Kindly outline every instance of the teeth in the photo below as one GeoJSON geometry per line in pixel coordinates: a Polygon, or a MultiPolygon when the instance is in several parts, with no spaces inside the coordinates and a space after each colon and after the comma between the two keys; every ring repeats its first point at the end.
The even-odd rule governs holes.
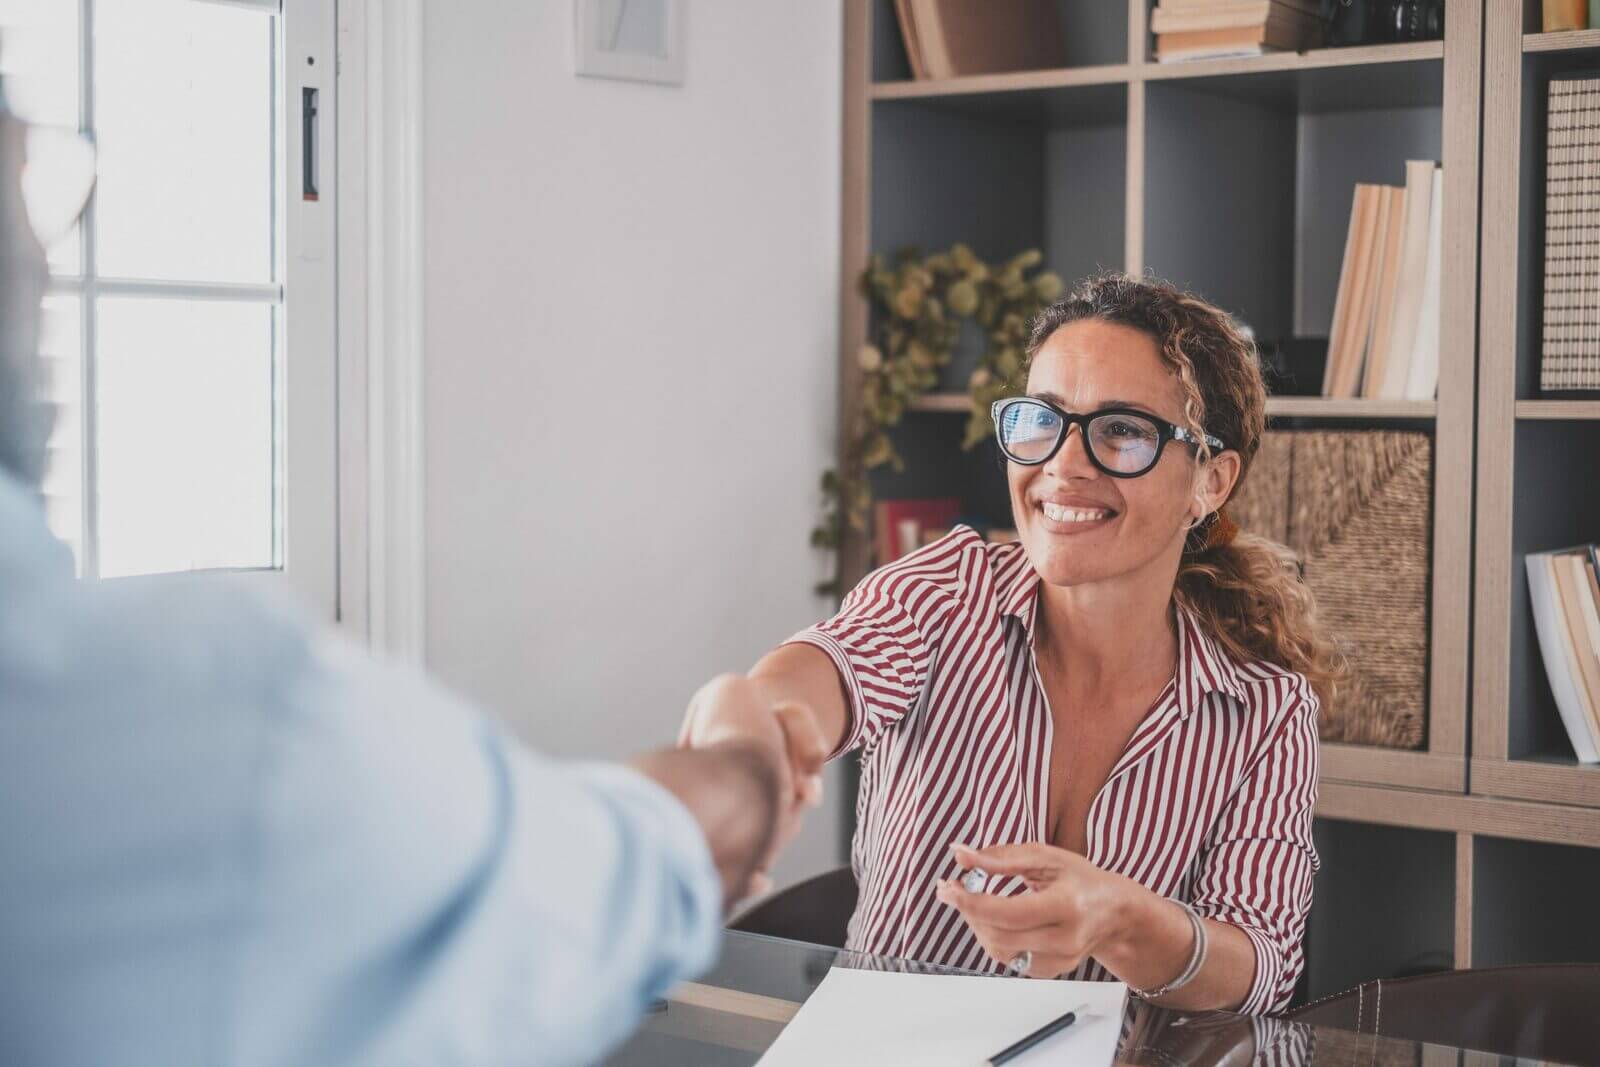
{"type": "Polygon", "coordinates": [[[1109,512],[1104,509],[1093,509],[1071,508],[1048,502],[1042,502],[1041,506],[1044,513],[1051,521],[1064,522],[1085,522],[1108,518],[1109,512]]]}

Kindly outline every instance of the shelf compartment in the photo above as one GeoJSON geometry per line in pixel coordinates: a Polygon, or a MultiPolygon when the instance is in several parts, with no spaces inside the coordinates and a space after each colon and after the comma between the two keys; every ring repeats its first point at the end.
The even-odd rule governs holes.
{"type": "MultiPolygon", "coordinates": [[[[1056,7],[1066,70],[1089,69],[1128,62],[1129,9],[1126,3],[1104,3],[1057,2],[1056,7]]],[[[871,51],[870,77],[874,85],[899,84],[917,85],[940,84],[934,79],[914,80],[893,0],[870,0],[871,51]]],[[[1056,74],[1056,69],[975,75],[969,77],[982,78],[1056,74]]],[[[963,81],[967,78],[943,81],[963,81]]]]}
{"type": "MultiPolygon", "coordinates": [[[[1407,64],[1356,65],[1246,77],[1151,79],[1146,87],[1143,267],[1200,293],[1248,323],[1264,347],[1283,338],[1329,337],[1355,187],[1359,182],[1404,185],[1406,159],[1443,159],[1442,63],[1430,60],[1407,64]],[[1318,100],[1242,90],[1260,79],[1347,77],[1368,86],[1380,83],[1400,68],[1430,88],[1419,94],[1390,84],[1368,101],[1334,88],[1344,107],[1323,109],[1318,100]]],[[[1436,54],[1441,43],[1426,42],[1436,54]]]]}
{"type": "Polygon", "coordinates": [[[1336,993],[1368,980],[1451,968],[1454,961],[1456,918],[1456,834],[1319,818],[1314,822],[1314,839],[1321,862],[1313,890],[1313,903],[1306,934],[1307,994],[1312,999],[1336,993]],[[1362,937],[1350,937],[1351,929],[1361,929],[1362,937]]]}
{"type": "Polygon", "coordinates": [[[1595,885],[1600,884],[1600,849],[1478,836],[1473,842],[1472,966],[1476,967],[1565,962],[1591,962],[1600,958],[1600,924],[1594,920],[1595,885]]]}
{"type": "Polygon", "coordinates": [[[1600,804],[1600,787],[1583,784],[1600,780],[1585,777],[1573,759],[1573,750],[1555,705],[1536,632],[1527,582],[1525,556],[1600,539],[1600,494],[1574,489],[1573,474],[1587,458],[1600,454],[1600,421],[1518,421],[1514,427],[1509,619],[1509,667],[1503,749],[1475,748],[1478,756],[1491,759],[1503,754],[1509,761],[1505,770],[1490,767],[1487,779],[1479,775],[1479,760],[1474,761],[1473,789],[1532,799],[1600,804]],[[1562,774],[1563,762],[1572,764],[1572,774],[1562,774]]]}

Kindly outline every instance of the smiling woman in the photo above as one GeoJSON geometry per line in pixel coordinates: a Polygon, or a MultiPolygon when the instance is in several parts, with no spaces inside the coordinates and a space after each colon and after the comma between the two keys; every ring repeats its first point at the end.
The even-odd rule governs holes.
{"type": "Polygon", "coordinates": [[[1007,465],[1018,543],[992,545],[965,528],[866,577],[833,618],[797,635],[742,676],[724,677],[694,701],[684,735],[689,745],[718,736],[741,717],[798,703],[810,709],[837,754],[861,747],[863,765],[853,865],[860,892],[846,947],[938,963],[1046,977],[1121,978],[1142,995],[1174,1007],[1271,1011],[1287,1003],[1303,964],[1300,944],[1318,860],[1310,836],[1317,772],[1316,709],[1332,698],[1342,667],[1286,549],[1238,532],[1220,511],[1247,473],[1264,429],[1265,392],[1254,348],[1223,311],[1160,282],[1111,273],[1090,278],[1035,320],[1028,351],[1025,396],[996,404],[996,430],[1007,465]]]}

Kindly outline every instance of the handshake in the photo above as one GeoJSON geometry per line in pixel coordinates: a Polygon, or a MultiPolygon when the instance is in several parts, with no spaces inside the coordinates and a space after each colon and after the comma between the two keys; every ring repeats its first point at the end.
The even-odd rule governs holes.
{"type": "Polygon", "coordinates": [[[678,737],[678,748],[733,762],[740,766],[700,818],[725,886],[725,903],[729,908],[745,897],[763,893],[771,889],[770,866],[798,832],[806,808],[818,806],[822,797],[822,769],[830,750],[811,705],[789,697],[777,696],[762,681],[741,675],[725,673],[706,684],[691,699],[678,737]]]}

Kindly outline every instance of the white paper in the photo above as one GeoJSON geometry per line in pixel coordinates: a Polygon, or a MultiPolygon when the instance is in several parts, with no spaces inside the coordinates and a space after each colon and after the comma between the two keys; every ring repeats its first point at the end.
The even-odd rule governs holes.
{"type": "Polygon", "coordinates": [[[1083,1005],[1087,1016],[1009,1063],[1018,1067],[1047,1064],[1109,1067],[1117,1050],[1127,986],[1116,982],[1049,981],[1012,978],[916,974],[835,967],[825,977],[760,1061],[758,1067],[843,1067],[905,1063],[933,1067],[980,1067],[987,1059],[1066,1012],[1083,1005]]]}

